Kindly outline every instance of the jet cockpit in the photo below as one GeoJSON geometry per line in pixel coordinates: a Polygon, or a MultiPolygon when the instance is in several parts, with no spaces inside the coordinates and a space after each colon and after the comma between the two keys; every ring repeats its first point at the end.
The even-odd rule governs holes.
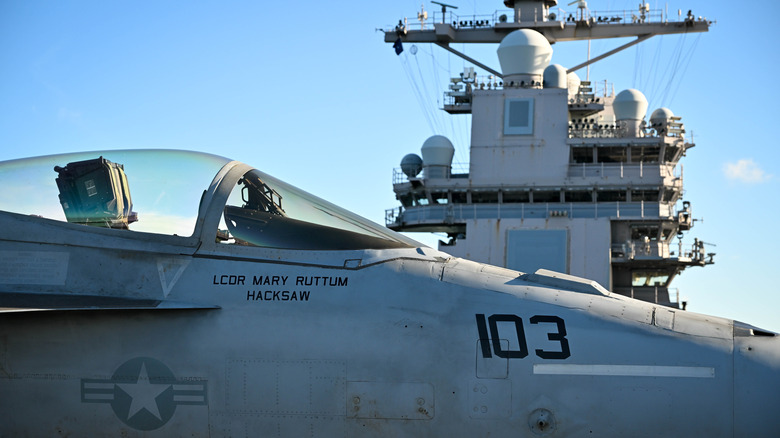
{"type": "Polygon", "coordinates": [[[89,226],[178,236],[204,238],[224,244],[286,249],[331,250],[405,248],[419,244],[258,170],[216,155],[187,151],[165,150],[138,150],[67,154],[4,162],[0,165],[6,184],[0,198],[0,210],[89,226]],[[215,211],[219,211],[219,225],[214,229],[198,229],[215,211]],[[219,199],[221,206],[209,201],[219,199]]]}

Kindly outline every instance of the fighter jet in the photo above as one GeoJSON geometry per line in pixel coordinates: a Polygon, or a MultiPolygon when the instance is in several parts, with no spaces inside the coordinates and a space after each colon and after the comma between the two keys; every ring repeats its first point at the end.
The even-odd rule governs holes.
{"type": "Polygon", "coordinates": [[[103,151],[0,162],[0,436],[399,437],[772,436],[780,429],[780,338],[778,334],[732,320],[686,312],[613,294],[593,281],[549,271],[524,273],[454,258],[395,233],[303,191],[243,163],[208,154],[180,151],[103,151]]]}

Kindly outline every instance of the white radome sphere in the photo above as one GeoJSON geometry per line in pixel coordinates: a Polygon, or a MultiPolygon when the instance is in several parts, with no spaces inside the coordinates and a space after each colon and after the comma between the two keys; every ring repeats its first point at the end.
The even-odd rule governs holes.
{"type": "Polygon", "coordinates": [[[669,108],[662,107],[657,109],[651,114],[650,119],[651,124],[655,125],[656,124],[660,124],[665,122],[675,115],[673,113],[669,108]]]}
{"type": "Polygon", "coordinates": [[[613,109],[617,120],[642,120],[646,114],[648,103],[643,93],[635,89],[627,89],[620,92],[613,101],[613,109]]]}
{"type": "Polygon", "coordinates": [[[544,70],[543,79],[543,84],[544,88],[557,88],[562,89],[567,88],[567,84],[568,80],[566,70],[564,67],[558,64],[551,64],[544,70]]]}
{"type": "Polygon", "coordinates": [[[552,49],[548,41],[543,35],[536,31],[528,29],[520,29],[510,33],[503,39],[498,48],[497,52],[503,75],[506,76],[520,74],[531,74],[542,75],[545,69],[549,64],[552,54],[552,49]]]}
{"type": "Polygon", "coordinates": [[[578,93],[581,82],[580,77],[574,72],[572,72],[567,74],[567,86],[569,94],[573,95],[578,93]]]}
{"type": "Polygon", "coordinates": [[[424,166],[450,166],[451,164],[454,153],[454,147],[448,138],[441,135],[435,135],[428,138],[423,144],[421,148],[422,157],[424,166]]]}

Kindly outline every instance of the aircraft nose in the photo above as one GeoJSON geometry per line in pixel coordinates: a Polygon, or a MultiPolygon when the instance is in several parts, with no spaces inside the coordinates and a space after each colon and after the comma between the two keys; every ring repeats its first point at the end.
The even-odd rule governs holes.
{"type": "Polygon", "coordinates": [[[780,428],[780,416],[777,411],[780,401],[780,335],[770,332],[761,330],[735,322],[734,339],[734,436],[773,436],[780,428]]]}

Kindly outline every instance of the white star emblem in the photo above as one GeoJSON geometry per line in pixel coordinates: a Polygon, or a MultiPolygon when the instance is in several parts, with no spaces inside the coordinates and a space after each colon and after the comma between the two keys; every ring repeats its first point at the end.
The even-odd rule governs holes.
{"type": "Polygon", "coordinates": [[[147,410],[150,414],[154,415],[157,419],[162,420],[156,398],[167,389],[171,387],[171,384],[152,384],[149,380],[148,374],[145,367],[145,363],[143,363],[136,383],[132,384],[116,384],[132,399],[127,418],[128,420],[143,409],[147,410]]]}

